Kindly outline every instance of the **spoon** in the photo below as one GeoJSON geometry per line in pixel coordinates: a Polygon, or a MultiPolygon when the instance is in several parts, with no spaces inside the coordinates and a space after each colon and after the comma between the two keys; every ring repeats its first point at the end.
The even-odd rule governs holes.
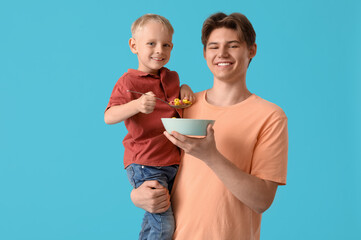
{"type": "MultiPolygon", "coordinates": [[[[188,107],[192,105],[191,104],[179,105],[173,105],[162,99],[157,97],[155,97],[156,99],[161,101],[165,103],[169,106],[173,108],[179,109],[183,109],[188,107]]],[[[135,91],[129,90],[126,91],[129,92],[130,92],[138,94],[145,95],[145,93],[135,91]]]]}

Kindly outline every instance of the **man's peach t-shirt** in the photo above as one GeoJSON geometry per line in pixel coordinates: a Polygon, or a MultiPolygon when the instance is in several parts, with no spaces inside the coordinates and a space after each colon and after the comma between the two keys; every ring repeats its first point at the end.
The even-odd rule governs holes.
{"type": "MultiPolygon", "coordinates": [[[[253,94],[248,98],[240,103],[231,106],[223,107],[211,105],[205,101],[206,90],[196,94],[197,102],[184,112],[184,118],[209,119],[216,120],[214,126],[216,144],[219,151],[239,168],[248,173],[263,179],[276,182],[281,185],[286,185],[288,140],[287,123],[287,118],[281,108],[253,94]]],[[[174,239],[179,240],[188,240],[192,239],[201,240],[247,240],[260,239],[261,214],[256,213],[241,202],[228,190],[209,167],[200,160],[189,155],[185,154],[181,162],[180,169],[173,188],[172,203],[176,224],[174,239]]]]}

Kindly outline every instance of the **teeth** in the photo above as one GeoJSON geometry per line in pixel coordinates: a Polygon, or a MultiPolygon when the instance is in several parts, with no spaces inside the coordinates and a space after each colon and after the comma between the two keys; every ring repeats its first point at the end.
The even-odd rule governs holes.
{"type": "Polygon", "coordinates": [[[221,66],[227,66],[231,64],[229,63],[219,63],[216,65],[221,66]]]}
{"type": "Polygon", "coordinates": [[[152,58],[155,60],[159,61],[163,60],[163,58],[152,58]]]}

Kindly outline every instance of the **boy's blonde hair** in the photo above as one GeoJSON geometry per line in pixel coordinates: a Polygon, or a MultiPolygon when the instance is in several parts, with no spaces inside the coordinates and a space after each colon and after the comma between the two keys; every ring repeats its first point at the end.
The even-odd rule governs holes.
{"type": "Polygon", "coordinates": [[[146,14],[142,16],[132,23],[131,28],[132,37],[134,37],[137,31],[141,30],[144,25],[150,21],[155,21],[160,23],[164,25],[169,32],[173,35],[174,31],[174,30],[168,19],[165,18],[165,17],[155,14],[146,14]]]}

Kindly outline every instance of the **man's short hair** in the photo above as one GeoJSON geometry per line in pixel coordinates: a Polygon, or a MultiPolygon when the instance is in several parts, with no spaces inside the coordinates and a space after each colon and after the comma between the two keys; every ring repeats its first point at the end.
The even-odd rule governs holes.
{"type": "Polygon", "coordinates": [[[144,25],[150,21],[153,21],[158,22],[164,25],[164,26],[172,35],[174,32],[174,30],[168,19],[165,18],[165,17],[155,14],[146,14],[135,20],[131,26],[131,32],[133,37],[134,37],[137,31],[141,30],[144,25]]]}
{"type": "Polygon", "coordinates": [[[245,15],[238,13],[233,13],[229,15],[222,12],[219,12],[212,15],[205,20],[203,24],[202,31],[202,38],[201,36],[202,43],[205,50],[210,35],[213,30],[224,27],[225,28],[232,29],[236,31],[238,35],[240,41],[245,41],[248,46],[255,44],[256,34],[252,25],[245,15]]]}

